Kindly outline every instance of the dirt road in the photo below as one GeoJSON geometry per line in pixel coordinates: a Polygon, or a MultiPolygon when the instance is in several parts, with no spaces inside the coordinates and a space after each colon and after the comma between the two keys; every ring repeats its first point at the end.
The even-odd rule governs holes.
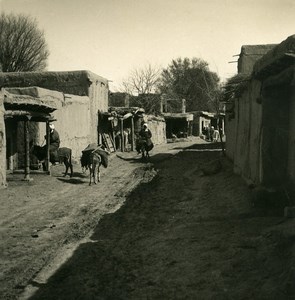
{"type": "Polygon", "coordinates": [[[239,177],[233,174],[231,164],[222,156],[220,151],[205,151],[200,139],[159,146],[154,150],[149,163],[142,162],[135,153],[125,153],[120,156],[112,155],[108,169],[102,169],[101,183],[88,187],[88,178],[83,175],[77,165],[73,179],[59,177],[63,169],[60,165],[53,168],[53,176],[37,175],[31,183],[21,181],[21,174],[9,182],[9,188],[1,193],[1,299],[198,299],[295,299],[293,259],[295,230],[293,219],[285,219],[278,213],[267,213],[252,207],[252,192],[239,177]],[[207,171],[209,162],[220,162],[212,173],[207,171]]]}

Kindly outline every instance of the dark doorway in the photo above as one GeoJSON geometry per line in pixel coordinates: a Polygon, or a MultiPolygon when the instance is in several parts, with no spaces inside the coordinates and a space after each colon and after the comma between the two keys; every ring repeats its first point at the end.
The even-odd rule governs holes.
{"type": "Polygon", "coordinates": [[[279,86],[274,87],[270,87],[265,91],[263,97],[263,116],[262,121],[263,126],[262,151],[262,161],[263,183],[264,185],[274,187],[283,184],[287,179],[288,146],[289,136],[289,119],[290,97],[290,91],[288,86],[279,86]]]}

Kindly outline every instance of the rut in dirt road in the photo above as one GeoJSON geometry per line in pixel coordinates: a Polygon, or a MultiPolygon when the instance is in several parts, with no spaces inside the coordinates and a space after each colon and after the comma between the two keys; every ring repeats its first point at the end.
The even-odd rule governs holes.
{"type": "Polygon", "coordinates": [[[291,274],[288,267],[290,263],[290,245],[282,237],[278,242],[277,237],[289,223],[280,216],[263,214],[251,208],[251,192],[241,179],[232,173],[232,165],[217,152],[183,152],[164,160],[153,158],[154,166],[158,171],[157,176],[139,185],[127,198],[123,206],[115,212],[104,216],[95,229],[90,241],[80,245],[73,254],[46,283],[42,284],[30,299],[213,299],[290,299],[294,292],[290,286],[291,274]],[[202,169],[205,163],[220,160],[221,168],[211,175],[203,176],[202,169]]]}

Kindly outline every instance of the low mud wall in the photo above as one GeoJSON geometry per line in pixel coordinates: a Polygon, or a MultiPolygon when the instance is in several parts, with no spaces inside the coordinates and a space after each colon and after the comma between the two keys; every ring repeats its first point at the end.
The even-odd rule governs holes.
{"type": "Polygon", "coordinates": [[[148,123],[149,129],[151,130],[152,134],[152,140],[155,145],[160,144],[166,143],[167,142],[166,135],[166,123],[164,117],[158,117],[151,115],[147,115],[145,116],[144,117],[144,121],[148,123]]]}

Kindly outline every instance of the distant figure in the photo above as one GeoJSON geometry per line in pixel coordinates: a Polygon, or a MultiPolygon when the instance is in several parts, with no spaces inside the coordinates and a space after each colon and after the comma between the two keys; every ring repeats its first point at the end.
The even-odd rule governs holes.
{"type": "Polygon", "coordinates": [[[202,139],[206,140],[208,136],[208,127],[206,124],[202,129],[202,133],[201,138],[204,138],[202,139]]]}
{"type": "Polygon", "coordinates": [[[215,129],[214,126],[210,126],[212,127],[209,129],[209,141],[213,142],[213,134],[215,129]]]}
{"type": "Polygon", "coordinates": [[[177,137],[173,132],[171,135],[172,141],[174,141],[178,138],[177,137]]]}
{"type": "MultiPolygon", "coordinates": [[[[128,145],[130,142],[130,130],[129,128],[125,128],[123,131],[123,151],[127,151],[128,149],[128,145]]],[[[115,139],[116,149],[121,149],[122,139],[121,131],[118,128],[115,134],[115,139]]]]}
{"type": "Polygon", "coordinates": [[[220,136],[219,132],[216,128],[213,133],[213,142],[218,142],[220,137],[220,136]]]}

